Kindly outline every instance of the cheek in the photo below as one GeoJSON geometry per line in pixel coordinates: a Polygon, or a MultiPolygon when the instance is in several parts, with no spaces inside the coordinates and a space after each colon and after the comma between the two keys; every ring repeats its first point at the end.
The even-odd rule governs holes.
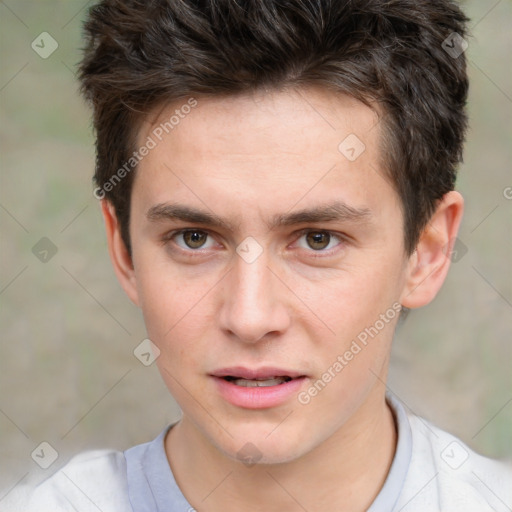
{"type": "MultiPolygon", "coordinates": [[[[309,304],[329,330],[323,329],[326,334],[320,337],[318,331],[312,328],[313,324],[309,324],[308,337],[316,343],[315,354],[321,354],[320,358],[315,357],[320,374],[315,377],[321,381],[318,386],[322,391],[312,401],[316,401],[317,405],[325,404],[345,403],[350,410],[350,404],[357,404],[356,395],[361,397],[374,385],[378,375],[381,379],[386,367],[394,331],[399,315],[400,306],[399,301],[400,275],[396,268],[396,261],[376,258],[359,268],[339,276],[326,286],[310,289],[309,304]]],[[[313,395],[318,391],[312,390],[313,395]]]]}
{"type": "MultiPolygon", "coordinates": [[[[355,337],[368,326],[373,324],[396,303],[400,295],[400,280],[398,275],[391,265],[387,267],[379,267],[378,262],[369,262],[368,264],[345,272],[340,272],[332,279],[314,283],[306,283],[297,288],[297,294],[325,326],[329,328],[332,337],[347,341],[355,337]]],[[[315,326],[320,322],[316,321],[315,326]]]]}
{"type": "Polygon", "coordinates": [[[337,336],[330,343],[320,342],[322,356],[317,365],[319,372],[305,391],[299,398],[299,403],[304,404],[310,416],[322,418],[326,425],[342,425],[351,417],[379,381],[385,381],[393,334],[399,314],[397,303],[384,301],[381,308],[379,300],[374,299],[374,303],[362,301],[355,306],[354,301],[345,301],[344,306],[351,311],[340,317],[335,327],[337,336]]]}
{"type": "Polygon", "coordinates": [[[211,287],[206,279],[188,278],[179,273],[168,265],[154,265],[141,266],[137,271],[143,278],[138,280],[138,290],[145,323],[149,338],[157,345],[163,355],[172,353],[173,360],[186,358],[188,352],[197,347],[197,342],[201,337],[201,333],[210,316],[207,311],[208,297],[204,295],[211,287]]]}

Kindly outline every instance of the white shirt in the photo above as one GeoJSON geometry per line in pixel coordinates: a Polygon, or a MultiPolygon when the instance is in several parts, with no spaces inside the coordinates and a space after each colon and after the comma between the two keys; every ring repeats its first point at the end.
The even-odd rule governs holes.
{"type": "MultiPolygon", "coordinates": [[[[387,479],[367,512],[503,512],[512,510],[512,465],[486,458],[476,453],[455,437],[437,428],[424,419],[406,412],[402,404],[389,395],[387,399],[394,414],[398,433],[397,448],[387,479]]],[[[154,440],[122,452],[111,450],[90,451],[79,454],[55,474],[37,486],[14,489],[0,503],[0,512],[68,512],[194,512],[193,508],[187,501],[177,484],[167,460],[164,447],[164,438],[171,424],[154,440]]]]}

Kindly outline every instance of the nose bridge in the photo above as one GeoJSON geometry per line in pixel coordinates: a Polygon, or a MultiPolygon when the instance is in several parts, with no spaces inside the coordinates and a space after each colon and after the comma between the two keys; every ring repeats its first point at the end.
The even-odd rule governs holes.
{"type": "Polygon", "coordinates": [[[256,342],[267,334],[283,331],[288,326],[288,315],[279,290],[279,284],[269,267],[270,261],[264,252],[252,261],[247,261],[241,256],[236,255],[233,269],[228,280],[225,299],[222,308],[221,317],[222,327],[237,336],[241,341],[250,342],[256,342]]]}
{"type": "Polygon", "coordinates": [[[249,263],[240,258],[236,265],[235,274],[237,278],[238,290],[234,290],[235,294],[240,294],[241,299],[251,305],[252,303],[257,304],[264,305],[262,301],[270,299],[270,292],[271,284],[269,278],[271,274],[266,256],[260,256],[257,260],[249,263]]]}

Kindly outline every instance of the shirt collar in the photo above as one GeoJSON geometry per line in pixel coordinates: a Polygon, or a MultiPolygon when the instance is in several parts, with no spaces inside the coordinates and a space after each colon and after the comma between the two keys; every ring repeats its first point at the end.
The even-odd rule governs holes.
{"type": "MultiPolygon", "coordinates": [[[[137,512],[169,512],[171,504],[173,512],[193,512],[194,510],[182,493],[177,484],[167,459],[164,444],[166,433],[176,424],[172,424],[164,429],[157,438],[150,442],[133,447],[124,452],[127,464],[128,493],[133,510],[137,512]]],[[[382,488],[367,512],[392,512],[401,494],[410,463],[412,452],[412,437],[410,425],[404,407],[396,398],[389,394],[386,398],[394,417],[397,430],[397,444],[395,454],[388,475],[382,488]]]]}

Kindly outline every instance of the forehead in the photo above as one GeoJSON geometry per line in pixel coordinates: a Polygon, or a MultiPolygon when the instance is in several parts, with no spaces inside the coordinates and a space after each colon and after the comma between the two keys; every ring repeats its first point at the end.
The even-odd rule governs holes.
{"type": "Polygon", "coordinates": [[[213,201],[222,207],[238,202],[255,211],[266,211],[273,214],[293,208],[296,204],[306,208],[321,200],[340,199],[355,207],[369,208],[384,194],[394,195],[393,189],[384,179],[380,167],[380,136],[379,117],[376,111],[351,97],[319,89],[309,89],[263,92],[227,97],[195,97],[193,105],[187,97],[155,110],[146,119],[138,132],[138,145],[143,146],[150,137],[155,145],[139,163],[134,186],[139,188],[148,207],[169,201],[170,196],[186,197],[197,206],[213,201]]]}
{"type": "Polygon", "coordinates": [[[344,134],[355,134],[363,138],[379,124],[379,108],[375,103],[371,108],[350,96],[316,87],[310,88],[261,91],[229,96],[183,98],[155,108],[145,117],[138,135],[140,141],[153,133],[160,143],[160,138],[186,138],[193,132],[193,138],[186,144],[188,149],[201,144],[201,154],[205,151],[223,152],[219,142],[231,143],[235,140],[241,152],[263,142],[272,150],[277,146],[281,150],[301,148],[305,140],[309,140],[311,145],[318,146],[318,137],[331,139],[335,142],[344,134]],[[301,137],[296,136],[302,131],[301,137]]]}

